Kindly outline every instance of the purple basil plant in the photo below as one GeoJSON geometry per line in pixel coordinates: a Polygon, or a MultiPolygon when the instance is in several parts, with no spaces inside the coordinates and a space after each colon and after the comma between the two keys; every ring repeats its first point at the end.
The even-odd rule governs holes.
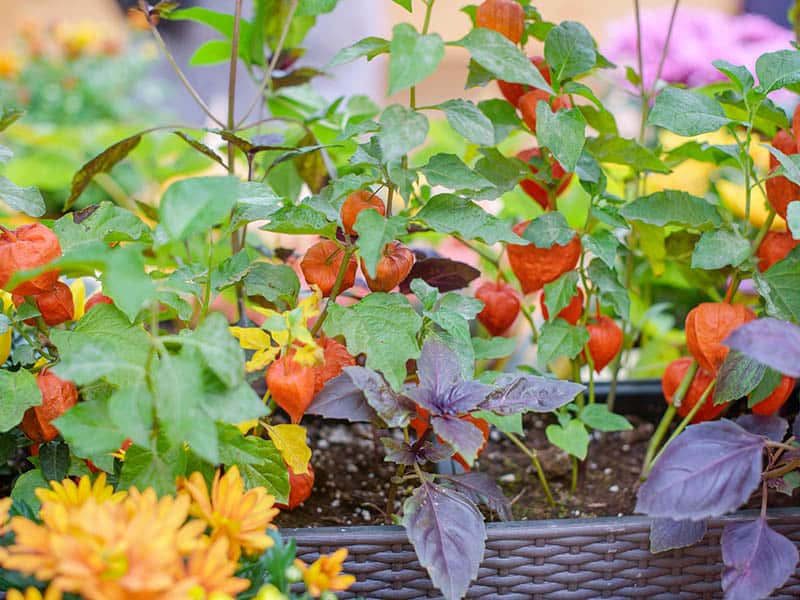
{"type": "MultiPolygon", "coordinates": [[[[711,58],[725,60],[736,65],[743,65],[752,71],[757,58],[767,52],[790,48],[795,36],[791,31],[774,23],[764,16],[751,14],[729,15],[716,10],[685,6],[679,6],[675,19],[670,44],[661,73],[661,79],[669,83],[685,84],[691,88],[725,80],[725,76],[711,64],[711,58]]],[[[644,81],[646,88],[652,87],[667,38],[671,6],[642,11],[642,46],[644,81]]],[[[618,65],[637,67],[637,32],[633,16],[610,24],[604,54],[618,65]]],[[[792,95],[784,91],[770,95],[777,102],[792,95]]]]}
{"type": "Polygon", "coordinates": [[[382,441],[386,449],[386,459],[412,471],[419,485],[403,504],[402,523],[422,565],[426,568],[434,584],[448,600],[462,598],[476,575],[485,550],[486,531],[483,518],[477,505],[482,502],[505,520],[511,516],[509,503],[491,476],[473,471],[456,475],[435,474],[423,469],[425,465],[440,461],[458,452],[471,465],[484,441],[479,429],[460,417],[481,411],[504,416],[528,412],[550,412],[572,401],[585,388],[579,384],[524,374],[504,374],[491,385],[465,378],[459,356],[439,338],[431,336],[426,339],[417,362],[418,385],[406,385],[399,391],[392,388],[379,372],[360,366],[347,367],[342,374],[328,382],[306,412],[329,418],[346,419],[352,422],[370,422],[385,428],[407,428],[420,407],[429,413],[429,433],[416,440],[394,438],[388,432],[382,441]]]}
{"type": "MultiPolygon", "coordinates": [[[[730,513],[745,503],[755,491],[761,491],[761,514],[754,520],[733,522],[725,526],[721,540],[724,567],[722,585],[726,600],[751,600],[765,597],[785,583],[798,564],[798,550],[790,540],[769,527],[767,507],[768,492],[772,489],[791,493],[793,487],[788,477],[800,467],[800,418],[796,418],[789,438],[785,440],[789,427],[788,421],[778,416],[743,415],[734,422],[726,419],[690,426],[665,449],[639,491],[636,510],[655,518],[651,528],[651,551],[656,552],[692,545],[704,537],[707,519],[730,513]]],[[[739,376],[729,378],[728,386],[739,386],[737,395],[746,395],[771,371],[800,378],[800,326],[774,318],[762,318],[743,325],[732,333],[725,342],[732,350],[720,372],[736,372],[739,376]]]]}

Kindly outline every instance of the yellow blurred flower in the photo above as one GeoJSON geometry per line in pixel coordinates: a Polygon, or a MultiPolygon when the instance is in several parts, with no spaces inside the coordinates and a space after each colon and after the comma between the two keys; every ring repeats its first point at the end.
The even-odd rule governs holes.
{"type": "Polygon", "coordinates": [[[93,484],[89,476],[82,476],[77,485],[71,478],[64,479],[61,483],[54,481],[50,482],[51,489],[39,488],[35,490],[36,497],[43,503],[52,502],[70,506],[79,506],[83,504],[91,497],[98,502],[110,501],[115,502],[121,502],[127,495],[126,491],[115,492],[113,487],[106,484],[106,473],[101,472],[93,484]]]}
{"type": "Polygon", "coordinates": [[[274,497],[268,494],[263,486],[244,491],[244,483],[236,466],[230,466],[223,477],[218,470],[215,476],[210,494],[205,480],[200,473],[194,473],[182,483],[182,487],[193,499],[191,514],[205,521],[211,530],[211,540],[215,541],[220,538],[227,538],[230,545],[229,554],[234,559],[238,559],[243,549],[248,555],[262,552],[273,545],[273,540],[264,530],[274,527],[271,523],[279,511],[273,507],[274,497]]]}
{"type": "Polygon", "coordinates": [[[61,600],[62,596],[61,592],[52,585],[45,590],[44,596],[37,588],[30,587],[23,593],[15,589],[10,589],[7,593],[6,600],[61,600]]]}
{"type": "Polygon", "coordinates": [[[19,74],[23,65],[22,59],[16,52],[9,50],[2,50],[0,53],[0,79],[4,79],[8,80],[15,79],[19,74]]]}
{"type": "MultiPolygon", "coordinates": [[[[716,188],[720,196],[723,205],[739,218],[744,219],[745,215],[746,199],[745,187],[741,184],[737,184],[727,180],[721,179],[716,182],[716,188]]],[[[766,197],[758,186],[751,190],[750,215],[750,223],[757,228],[761,227],[769,215],[766,197]]],[[[776,214],[770,230],[779,231],[786,231],[786,221],[776,214]]]]}
{"type": "Polygon", "coordinates": [[[0,364],[4,363],[10,355],[11,346],[12,338],[12,331],[9,327],[4,333],[0,334],[0,364]]]}
{"type": "Polygon", "coordinates": [[[13,501],[12,497],[8,497],[0,499],[0,535],[4,535],[8,530],[9,512],[11,508],[13,501]]]}
{"type": "Polygon", "coordinates": [[[295,559],[295,565],[303,572],[303,579],[308,592],[312,597],[317,598],[321,596],[323,592],[343,591],[350,587],[355,581],[355,577],[351,575],[341,574],[342,565],[347,556],[348,552],[346,548],[341,548],[331,555],[323,555],[309,566],[299,559],[295,559]]]}
{"type": "Polygon", "coordinates": [[[105,36],[103,31],[98,24],[89,22],[81,23],[61,23],[55,26],[54,31],[55,38],[66,56],[74,59],[86,54],[99,52],[102,48],[105,36]]]}
{"type": "Polygon", "coordinates": [[[234,576],[238,566],[235,560],[231,560],[229,556],[229,545],[226,538],[220,538],[214,542],[197,549],[189,556],[184,579],[176,592],[192,600],[226,600],[235,598],[238,593],[243,591],[251,585],[247,579],[238,578],[234,576]]]}
{"type": "Polygon", "coordinates": [[[267,584],[260,588],[255,600],[288,600],[287,596],[280,592],[280,590],[271,584],[267,584]]]}

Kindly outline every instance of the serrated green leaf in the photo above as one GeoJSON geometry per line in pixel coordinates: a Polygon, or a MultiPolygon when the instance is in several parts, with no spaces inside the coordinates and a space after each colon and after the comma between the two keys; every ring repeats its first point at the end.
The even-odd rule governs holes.
{"type": "Polygon", "coordinates": [[[536,108],[536,135],[540,145],[547,147],[553,154],[566,172],[573,172],[581,155],[586,139],[585,134],[586,123],[580,111],[576,109],[559,110],[553,113],[545,101],[539,101],[536,108]]]}
{"type": "Polygon", "coordinates": [[[4,432],[11,429],[20,423],[25,412],[28,408],[41,405],[42,401],[42,396],[37,384],[36,379],[30,372],[24,369],[17,371],[9,371],[0,369],[0,397],[2,401],[0,405],[0,431],[4,432]]]}
{"type": "Polygon", "coordinates": [[[262,298],[282,311],[290,308],[296,304],[300,288],[299,278],[290,265],[261,262],[257,262],[250,265],[249,269],[244,278],[245,294],[249,297],[258,297],[262,298]]]}
{"type": "Polygon", "coordinates": [[[595,42],[588,30],[581,23],[566,21],[554,27],[549,32],[545,40],[544,52],[546,61],[550,68],[554,83],[563,81],[584,74],[593,68],[597,60],[597,52],[595,42]]]}
{"type": "Polygon", "coordinates": [[[53,226],[53,230],[58,237],[64,252],[87,242],[101,242],[108,243],[124,241],[136,241],[149,240],[151,233],[150,228],[134,213],[108,202],[103,202],[77,212],[68,213],[56,221],[53,226]]]}
{"type": "Polygon", "coordinates": [[[733,64],[724,60],[716,60],[712,62],[713,66],[728,77],[735,84],[741,93],[746,93],[754,86],[754,78],[747,68],[743,66],[733,64]]]}
{"type": "Polygon", "coordinates": [[[544,367],[553,360],[561,356],[565,356],[571,359],[576,357],[581,351],[589,338],[589,334],[586,328],[574,326],[559,318],[545,323],[541,326],[538,345],[538,362],[540,366],[544,367]]]}
{"type": "Polygon", "coordinates": [[[554,245],[565,246],[575,237],[575,232],[568,224],[565,217],[559,212],[552,211],[542,214],[533,219],[528,226],[523,232],[521,237],[539,248],[548,249],[554,245]]]}
{"type": "Polygon", "coordinates": [[[234,177],[195,177],[177,181],[168,187],[161,200],[159,207],[159,220],[160,226],[171,241],[183,241],[195,234],[204,233],[210,228],[223,222],[230,214],[239,196],[239,181],[234,177]]]}
{"type": "Polygon", "coordinates": [[[53,422],[72,448],[74,453],[83,458],[93,458],[103,455],[107,455],[118,450],[128,435],[113,422],[110,417],[107,400],[92,400],[79,403],[53,422]]]}
{"type": "Polygon", "coordinates": [[[608,230],[604,229],[600,229],[591,234],[583,234],[581,237],[581,244],[583,248],[604,262],[609,268],[614,269],[618,252],[620,247],[620,243],[616,237],[608,230]]]}
{"type": "Polygon", "coordinates": [[[126,452],[118,484],[119,489],[128,489],[132,486],[142,490],[152,486],[158,495],[175,494],[176,477],[186,474],[187,453],[182,446],[178,448],[172,448],[162,453],[156,454],[149,449],[134,444],[126,452]]]}
{"type": "Polygon", "coordinates": [[[454,130],[470,141],[476,144],[489,146],[495,143],[495,131],[491,120],[476,106],[472,102],[461,99],[451,99],[436,106],[446,113],[445,114],[449,123],[454,130]]]}
{"type": "Polygon", "coordinates": [[[457,192],[461,191],[478,192],[494,187],[491,182],[471,169],[456,155],[439,153],[431,157],[426,166],[421,169],[430,185],[445,187],[457,192]]]}
{"type": "Polygon", "coordinates": [[[615,272],[599,259],[593,259],[589,265],[587,272],[589,279],[600,291],[600,297],[601,303],[612,307],[617,315],[626,320],[629,318],[630,310],[630,298],[628,290],[623,286],[615,272]]]}
{"type": "Polygon", "coordinates": [[[35,187],[20,187],[16,185],[7,178],[0,176],[0,199],[11,209],[28,215],[32,217],[40,217],[45,214],[46,207],[40,191],[35,187]]]}
{"type": "Polygon", "coordinates": [[[478,109],[488,117],[494,129],[494,144],[499,144],[505,140],[512,132],[522,127],[522,122],[519,117],[515,108],[510,103],[498,98],[478,102],[478,109]]]}
{"type": "Polygon", "coordinates": [[[354,61],[361,57],[365,57],[369,60],[380,54],[388,53],[390,49],[390,42],[384,38],[374,37],[368,37],[360,40],[351,46],[339,50],[333,58],[328,64],[328,68],[354,61]]]}
{"type": "Polygon", "coordinates": [[[765,93],[793,84],[800,82],[800,53],[796,50],[790,50],[786,49],[760,55],[756,61],[755,70],[759,81],[759,85],[765,93]]]}
{"type": "Polygon", "coordinates": [[[471,201],[452,194],[439,194],[430,199],[417,214],[416,218],[426,223],[438,232],[447,233],[455,233],[466,239],[479,239],[489,244],[493,244],[502,241],[519,244],[524,242],[520,237],[513,233],[509,224],[505,223],[487,212],[477,204],[471,201]]]}
{"type": "Polygon", "coordinates": [[[586,143],[586,149],[598,162],[625,165],[629,165],[641,171],[649,171],[659,173],[669,173],[670,169],[649,149],[639,144],[634,140],[610,135],[605,135],[595,138],[590,138],[586,143]]]}
{"type": "Polygon", "coordinates": [[[639,198],[619,209],[619,214],[628,220],[639,221],[652,225],[663,227],[667,225],[673,225],[702,230],[716,228],[722,224],[722,219],[717,208],[706,200],[683,191],[671,190],[665,190],[639,198]]]}
{"type": "Polygon", "coordinates": [[[367,355],[366,366],[383,373],[389,383],[396,389],[400,388],[406,376],[406,361],[418,357],[420,350],[417,335],[422,324],[422,320],[403,294],[372,293],[357,303],[348,307],[332,304],[329,308],[329,314],[323,328],[327,336],[333,337],[341,335],[346,339],[348,351],[354,356],[362,353],[367,355]]]}
{"type": "Polygon", "coordinates": [[[263,225],[260,229],[277,233],[298,234],[308,235],[313,234],[331,238],[335,234],[336,226],[325,213],[311,206],[307,201],[300,204],[295,204],[288,202],[279,210],[271,215],[267,224],[263,225]]]}
{"type": "Polygon", "coordinates": [[[568,306],[577,292],[577,285],[579,277],[578,273],[573,270],[566,273],[553,282],[544,285],[544,303],[547,309],[549,317],[548,321],[554,320],[560,311],[568,306]]]}
{"type": "Polygon", "coordinates": [[[14,487],[11,492],[11,498],[16,502],[24,502],[34,513],[38,513],[41,503],[35,494],[35,490],[39,488],[49,488],[49,483],[43,476],[39,469],[34,469],[21,474],[14,483],[14,487]]]}
{"type": "Polygon", "coordinates": [[[402,23],[394,26],[390,49],[389,82],[388,94],[392,95],[416,85],[434,73],[444,56],[444,42],[438,34],[420,35],[413,26],[407,23],[402,23]]]}
{"type": "Polygon", "coordinates": [[[718,229],[704,232],[695,246],[691,262],[692,268],[714,270],[729,266],[736,267],[743,263],[750,255],[750,245],[748,241],[736,232],[723,229],[718,229]]]}
{"type": "Polygon", "coordinates": [[[378,263],[382,256],[383,250],[386,244],[398,238],[401,234],[405,234],[407,219],[401,216],[385,217],[372,208],[359,212],[354,228],[358,235],[357,246],[367,272],[370,277],[375,277],[378,263]]]}
{"type": "Polygon", "coordinates": [[[688,137],[715,131],[732,122],[725,114],[724,110],[717,101],[701,94],[673,87],[668,87],[657,96],[654,106],[648,118],[648,125],[661,127],[682,136],[688,137]]]}
{"type": "Polygon", "coordinates": [[[427,136],[429,125],[427,118],[423,114],[407,109],[397,103],[386,108],[380,119],[381,131],[379,135],[379,143],[383,161],[388,163],[401,157],[423,143],[427,136]]]}
{"type": "Polygon", "coordinates": [[[487,359],[496,359],[506,357],[513,353],[516,348],[517,340],[513,338],[497,337],[487,338],[489,339],[472,337],[472,341],[473,349],[476,360],[487,359]]]}
{"type": "Polygon", "coordinates": [[[243,436],[236,426],[218,424],[217,429],[221,462],[226,465],[237,465],[248,489],[261,486],[265,487],[270,494],[275,496],[276,502],[287,503],[290,490],[288,471],[280,453],[271,441],[255,436],[243,436]]]}
{"type": "Polygon", "coordinates": [[[756,274],[756,283],[763,282],[767,287],[758,291],[763,295],[767,295],[767,311],[770,316],[792,320],[800,323],[800,249],[795,248],[782,260],[777,262],[759,277],[756,274]]]}

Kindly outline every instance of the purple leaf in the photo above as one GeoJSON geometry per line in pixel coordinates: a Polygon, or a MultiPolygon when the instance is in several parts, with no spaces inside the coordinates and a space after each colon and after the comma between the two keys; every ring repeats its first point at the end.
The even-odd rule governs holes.
{"type": "Polygon", "coordinates": [[[789,322],[772,318],[762,318],[742,325],[730,334],[723,343],[784,374],[794,377],[800,377],[800,327],[789,322]]]}
{"type": "Polygon", "coordinates": [[[415,279],[420,278],[443,293],[464,288],[472,281],[481,275],[479,270],[465,263],[445,258],[418,258],[405,280],[400,283],[400,293],[407,294],[411,292],[410,283],[415,279]]]}
{"type": "Polygon", "coordinates": [[[679,520],[689,519],[698,520],[725,514],[736,509],[746,501],[760,481],[762,458],[765,439],[748,432],[732,421],[721,420],[690,426],[673,442],[669,445],[657,461],[638,493],[636,511],[655,517],[663,517],[679,520]]]}
{"type": "Polygon", "coordinates": [[[360,388],[355,385],[347,373],[343,373],[328,381],[323,388],[316,396],[306,411],[309,414],[313,414],[333,419],[345,419],[351,422],[371,422],[375,414],[371,407],[367,404],[366,399],[360,388]]]}
{"type": "MultiPolygon", "coordinates": [[[[437,399],[445,396],[453,386],[462,380],[460,365],[457,355],[443,342],[434,338],[429,338],[424,344],[417,362],[419,381],[419,387],[429,391],[433,398],[437,399]]],[[[433,400],[434,405],[437,400],[433,400]]]]}
{"type": "Polygon", "coordinates": [[[452,485],[458,491],[462,493],[477,504],[481,502],[487,505],[491,510],[495,511],[502,520],[507,521],[511,519],[511,507],[510,503],[492,477],[482,472],[471,471],[462,474],[442,476],[445,484],[452,485]]]}
{"type": "Polygon", "coordinates": [[[779,442],[783,440],[788,429],[788,422],[783,418],[776,416],[767,416],[752,414],[746,414],[737,418],[736,423],[746,430],[753,434],[765,437],[773,441],[779,442]]]}
{"type": "Polygon", "coordinates": [[[422,484],[404,504],[403,524],[421,565],[426,568],[434,585],[440,590],[446,600],[457,600],[464,597],[471,581],[476,577],[485,549],[486,532],[482,517],[474,504],[462,494],[424,480],[422,484]]]}
{"type": "Polygon", "coordinates": [[[435,433],[458,452],[468,464],[472,465],[485,441],[481,430],[471,423],[452,416],[442,416],[432,415],[431,420],[431,425],[435,433]]]}
{"type": "Polygon", "coordinates": [[[797,438],[800,438],[800,415],[796,416],[793,422],[792,431],[792,435],[797,438]]]}
{"type": "Polygon", "coordinates": [[[498,379],[494,384],[499,388],[489,394],[480,406],[481,410],[491,411],[500,415],[508,415],[530,411],[539,412],[550,412],[572,401],[576,395],[585,389],[582,385],[571,382],[530,375],[517,375],[507,374],[498,379]]]}
{"type": "Polygon", "coordinates": [[[367,402],[386,423],[390,427],[406,427],[415,413],[415,408],[412,401],[406,395],[395,392],[379,373],[364,367],[352,366],[344,368],[344,373],[351,379],[354,385],[362,391],[367,402]]]}
{"type": "Polygon", "coordinates": [[[440,462],[452,456],[453,450],[447,446],[442,444],[435,445],[429,442],[425,442],[419,445],[416,443],[412,445],[402,441],[383,437],[381,440],[386,450],[385,461],[400,464],[408,465],[440,462]]]}
{"type": "Polygon", "coordinates": [[[798,550],[791,541],[768,526],[766,519],[760,518],[754,521],[732,523],[725,526],[721,540],[723,561],[725,566],[722,577],[722,585],[725,595],[725,600],[752,600],[769,596],[772,591],[782,586],[793,573],[798,561],[798,550]]]}
{"type": "Polygon", "coordinates": [[[706,520],[698,521],[684,520],[678,521],[666,518],[657,518],[652,521],[650,533],[650,550],[653,554],[679,548],[690,546],[698,542],[704,537],[707,530],[707,524],[706,520]]]}
{"type": "Polygon", "coordinates": [[[767,367],[753,358],[735,350],[729,352],[718,372],[716,385],[714,389],[713,400],[715,405],[722,404],[745,396],[754,390],[759,384],[763,378],[767,367]]]}

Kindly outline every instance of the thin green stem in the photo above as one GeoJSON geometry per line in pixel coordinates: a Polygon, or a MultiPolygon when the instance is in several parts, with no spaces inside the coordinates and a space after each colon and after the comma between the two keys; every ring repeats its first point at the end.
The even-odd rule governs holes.
{"type": "Polygon", "coordinates": [[[431,17],[433,6],[436,0],[426,0],[426,11],[423,24],[422,31],[423,35],[427,34],[430,26],[431,17]]]}
{"type": "MultiPolygon", "coordinates": [[[[240,35],[242,4],[242,0],[235,0],[235,5],[234,22],[231,43],[231,52],[228,83],[227,128],[230,132],[235,126],[235,102],[238,58],[238,53],[240,41],[240,35]]],[[[228,173],[234,175],[234,160],[235,146],[229,141],[227,147],[228,173]]]]}
{"type": "Polygon", "coordinates": [[[536,450],[529,448],[514,434],[510,432],[504,432],[507,437],[530,459],[537,473],[537,475],[547,499],[548,505],[554,507],[556,504],[553,496],[543,468],[538,458],[536,450]]]}
{"type": "Polygon", "coordinates": [[[579,466],[577,457],[573,456],[571,458],[572,468],[570,489],[572,494],[576,493],[577,487],[579,466]]]}
{"type": "Polygon", "coordinates": [[[330,305],[334,303],[340,292],[350,259],[355,251],[355,246],[348,246],[344,251],[344,256],[333,287],[329,297],[322,311],[311,330],[312,336],[315,336],[320,330],[327,316],[330,305]]]}
{"type": "Polygon", "coordinates": [[[534,344],[537,344],[539,339],[539,333],[535,323],[531,309],[523,304],[521,304],[520,309],[524,317],[529,324],[534,344]]]}
{"type": "Polygon", "coordinates": [[[271,84],[272,80],[272,74],[278,62],[287,38],[294,16],[299,4],[299,0],[291,0],[287,18],[284,24],[277,44],[258,90],[252,102],[245,112],[243,116],[237,124],[237,129],[239,129],[262,99],[264,93],[271,84]]]}

